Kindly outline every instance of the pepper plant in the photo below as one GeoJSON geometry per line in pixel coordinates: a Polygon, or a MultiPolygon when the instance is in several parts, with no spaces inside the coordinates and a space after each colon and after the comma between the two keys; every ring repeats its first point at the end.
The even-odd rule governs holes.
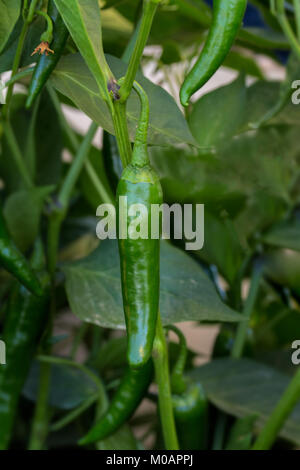
{"type": "Polygon", "coordinates": [[[1,0],[0,24],[1,113],[0,118],[0,278],[0,449],[63,449],[133,450],[150,449],[183,450],[237,450],[294,449],[300,446],[300,155],[299,150],[300,0],[75,0],[1,0]],[[218,331],[204,365],[199,366],[200,353],[182,333],[180,322],[193,322],[196,332],[205,327],[218,331]],[[204,244],[195,246],[190,231],[197,239],[199,207],[204,204],[204,244]],[[222,66],[230,70],[232,79],[213,88],[202,88],[218,77],[222,66]],[[174,214],[175,224],[167,234],[161,204],[174,214]],[[270,67],[280,72],[281,80],[270,80],[270,67]],[[87,129],[78,125],[78,118],[91,121],[87,129]],[[116,216],[110,226],[109,212],[116,216]]]}

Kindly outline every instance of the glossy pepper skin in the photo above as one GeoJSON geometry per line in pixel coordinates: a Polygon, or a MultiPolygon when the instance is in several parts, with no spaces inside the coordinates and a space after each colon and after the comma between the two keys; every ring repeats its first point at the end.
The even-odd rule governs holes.
{"type": "Polygon", "coordinates": [[[44,54],[40,56],[33,73],[28,93],[26,104],[26,108],[30,108],[42,90],[51,74],[55,68],[61,56],[67,41],[69,33],[55,5],[54,0],[49,0],[48,7],[48,12],[47,12],[53,23],[53,40],[50,45],[54,52],[54,53],[48,55],[44,54]]]}
{"type": "Polygon", "coordinates": [[[208,81],[221,65],[229,52],[241,25],[247,4],[247,0],[214,0],[213,5],[213,14],[212,23],[205,43],[202,51],[197,61],[186,77],[180,91],[180,99],[183,106],[187,106],[191,96],[198,90],[208,81]]]}
{"type": "Polygon", "coordinates": [[[108,133],[108,132],[104,131],[103,136],[103,150],[102,148],[103,155],[103,159],[106,172],[109,181],[114,194],[116,193],[117,186],[122,174],[123,169],[118,148],[116,138],[114,135],[108,133]]]}
{"type": "Polygon", "coordinates": [[[122,201],[127,200],[128,215],[125,219],[126,232],[123,239],[120,233],[120,222],[118,228],[119,240],[118,238],[121,267],[121,276],[123,300],[128,339],[127,359],[130,367],[136,368],[144,366],[151,356],[156,328],[157,315],[159,306],[160,262],[160,244],[159,235],[155,239],[151,234],[151,207],[155,204],[161,205],[163,201],[162,191],[158,176],[151,167],[147,151],[147,143],[146,138],[147,134],[149,110],[146,103],[142,108],[141,118],[136,135],[132,161],[124,170],[117,189],[117,220],[121,220],[119,216],[127,212],[122,205],[122,201]],[[142,214],[143,223],[148,224],[144,234],[145,238],[133,239],[130,234],[129,227],[140,213],[130,216],[129,211],[130,205],[141,204],[148,210],[142,214]],[[129,237],[125,238],[127,232],[129,237]]]}
{"type": "Polygon", "coordinates": [[[79,442],[80,445],[90,444],[105,439],[117,431],[130,418],[137,408],[142,400],[151,382],[153,374],[153,364],[151,359],[143,368],[136,370],[129,368],[125,374],[120,385],[113,398],[107,411],[100,420],[79,442]]]}
{"type": "Polygon", "coordinates": [[[42,289],[38,279],[34,273],[28,262],[21,252],[20,252],[11,238],[5,223],[1,208],[0,211],[0,265],[2,266],[15,277],[28,289],[34,294],[38,296],[42,295],[42,289]]]}
{"type": "Polygon", "coordinates": [[[202,450],[206,448],[207,442],[208,418],[208,401],[202,386],[199,383],[189,382],[186,391],[179,395],[172,394],[172,400],[177,433],[181,450],[202,450]]]}
{"type": "Polygon", "coordinates": [[[5,320],[4,332],[2,337],[6,345],[6,364],[0,366],[0,450],[5,450],[9,445],[13,429],[15,417],[21,392],[32,362],[42,330],[46,320],[48,300],[49,300],[48,278],[47,274],[41,274],[41,283],[43,287],[43,295],[39,297],[34,296],[24,287],[17,282],[12,292],[5,320]]]}

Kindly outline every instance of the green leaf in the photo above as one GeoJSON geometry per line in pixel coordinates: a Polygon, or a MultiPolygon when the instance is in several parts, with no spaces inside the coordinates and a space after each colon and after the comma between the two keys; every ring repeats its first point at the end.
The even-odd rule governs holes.
{"type": "MultiPolygon", "coordinates": [[[[256,428],[261,428],[268,418],[285,390],[289,382],[289,377],[263,364],[247,359],[242,359],[238,360],[229,358],[225,358],[215,360],[206,365],[193,370],[190,375],[202,383],[210,401],[216,406],[227,413],[240,418],[255,415],[257,416],[256,428]]],[[[280,436],[300,445],[300,404],[298,404],[288,419],[280,432],[280,436]]]]}
{"type": "MultiPolygon", "coordinates": [[[[100,243],[99,247],[87,258],[64,265],[62,268],[66,276],[66,286],[68,298],[73,312],[81,319],[108,328],[125,328],[121,290],[120,266],[117,242],[109,240],[100,243]]],[[[200,321],[204,320],[219,321],[238,321],[243,318],[225,305],[220,299],[212,283],[197,263],[184,253],[166,242],[161,242],[161,290],[160,307],[162,318],[164,324],[186,321],[200,321]]]]}
{"type": "Polygon", "coordinates": [[[8,228],[17,246],[23,251],[25,251],[32,246],[39,232],[40,219],[44,203],[46,198],[53,190],[53,186],[46,186],[27,190],[21,190],[14,193],[6,199],[4,209],[4,214],[8,228]]]}
{"type": "MultiPolygon", "coordinates": [[[[49,398],[49,405],[56,408],[68,410],[75,408],[81,404],[96,393],[100,393],[97,386],[93,380],[82,371],[74,367],[63,365],[53,364],[51,367],[51,376],[49,398]]],[[[40,366],[38,362],[34,362],[31,369],[23,390],[23,395],[28,399],[32,401],[36,401],[38,391],[40,371],[40,366]]]]}
{"type": "Polygon", "coordinates": [[[254,425],[257,419],[257,415],[251,415],[243,418],[238,419],[231,428],[228,440],[226,447],[226,450],[249,450],[251,446],[254,425]]]}
{"type": "Polygon", "coordinates": [[[0,0],[0,9],[1,13],[0,28],[0,53],[1,53],[6,44],[9,37],[17,21],[20,14],[21,0],[0,0]]]}
{"type": "Polygon", "coordinates": [[[192,133],[201,147],[213,147],[218,143],[233,136],[244,120],[245,114],[246,90],[243,76],[241,76],[230,84],[219,88],[203,96],[193,105],[193,109],[189,119],[189,122],[192,133]]]}
{"type": "MultiPolygon", "coordinates": [[[[20,64],[20,68],[30,64],[38,60],[30,55],[37,46],[40,42],[40,35],[44,32],[45,28],[45,20],[39,16],[38,16],[31,25],[29,32],[26,37],[21,59],[20,64]]],[[[12,69],[13,60],[14,60],[23,23],[23,19],[21,14],[1,54],[0,67],[0,73],[7,71],[12,69]]]]}
{"type": "Polygon", "coordinates": [[[244,257],[244,254],[237,235],[233,222],[229,218],[223,219],[215,216],[206,211],[205,214],[205,225],[204,229],[206,241],[202,250],[198,251],[197,254],[201,259],[203,259],[210,264],[215,264],[226,279],[231,283],[233,283],[240,268],[244,257]]]}
{"type": "Polygon", "coordinates": [[[263,75],[261,70],[258,64],[253,58],[246,55],[240,53],[232,49],[226,58],[223,63],[223,66],[229,67],[233,69],[237,70],[251,76],[261,79],[263,79],[263,75]]]}
{"type": "MultiPolygon", "coordinates": [[[[74,104],[107,131],[112,134],[114,133],[113,123],[107,107],[99,95],[97,85],[93,77],[86,66],[82,58],[79,54],[72,54],[62,58],[51,76],[51,81],[55,88],[74,102],[74,104]]],[[[172,97],[163,89],[144,78],[142,74],[138,73],[137,80],[143,87],[148,95],[150,104],[150,118],[148,142],[154,145],[174,145],[175,142],[180,143],[185,142],[193,145],[197,145],[189,130],[186,120],[172,97]]],[[[140,109],[139,99],[133,91],[127,105],[127,113],[130,135],[133,142],[136,128],[139,119],[140,109]]],[[[121,78],[125,73],[128,66],[119,59],[108,55],[107,58],[108,63],[117,79],[121,78]]]]}
{"type": "Polygon", "coordinates": [[[277,225],[271,228],[261,239],[266,243],[275,246],[286,248],[293,250],[300,251],[300,220],[296,220],[289,222],[284,222],[277,225]]]}
{"type": "Polygon", "coordinates": [[[291,96],[294,90],[292,86],[293,81],[298,79],[300,72],[299,58],[291,54],[286,69],[286,78],[280,84],[269,82],[259,82],[249,89],[248,96],[250,113],[247,116],[249,126],[256,128],[268,124],[280,124],[299,125],[300,121],[298,107],[292,103],[291,96]],[[256,93],[259,89],[264,95],[259,97],[263,100],[254,108],[256,109],[251,108],[251,100],[257,100],[256,93]],[[263,113],[254,120],[251,119],[251,115],[255,117],[260,109],[263,113]],[[262,109],[268,102],[269,104],[268,109],[262,109]],[[272,101],[269,101],[272,95],[272,101]]]}
{"type": "Polygon", "coordinates": [[[100,8],[98,0],[55,0],[56,5],[64,21],[68,28],[71,35],[81,54],[97,82],[102,97],[107,103],[111,102],[108,90],[108,84],[114,79],[104,56],[102,41],[102,32],[100,8]]]}

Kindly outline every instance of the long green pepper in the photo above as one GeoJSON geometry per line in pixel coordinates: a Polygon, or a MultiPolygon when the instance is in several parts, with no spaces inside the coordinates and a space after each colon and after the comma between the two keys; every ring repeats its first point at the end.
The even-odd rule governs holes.
{"type": "Polygon", "coordinates": [[[5,223],[1,208],[0,209],[0,265],[2,266],[15,277],[28,289],[34,294],[38,296],[42,295],[42,289],[38,279],[26,259],[16,246],[9,233],[5,223]]]}
{"type": "Polygon", "coordinates": [[[113,398],[107,411],[100,420],[79,442],[80,445],[85,445],[100,441],[108,437],[117,431],[130,418],[137,408],[142,400],[151,382],[153,374],[153,364],[151,360],[141,368],[136,370],[129,368],[125,374],[119,387],[113,398]]]}
{"type": "MultiPolygon", "coordinates": [[[[49,299],[48,276],[46,273],[41,273],[40,277],[43,288],[43,295],[39,297],[33,295],[21,285],[17,283],[12,292],[10,299],[4,327],[3,338],[6,345],[6,364],[0,366],[0,450],[4,450],[8,448],[11,438],[20,395],[30,367],[46,317],[48,300],[49,299]]],[[[40,260],[38,259],[36,264],[40,265],[40,260]]]]}
{"type": "Polygon", "coordinates": [[[30,108],[44,87],[53,70],[54,70],[61,56],[66,44],[69,35],[68,30],[63,21],[55,5],[54,0],[49,0],[48,7],[48,15],[51,19],[53,23],[53,40],[50,45],[54,52],[54,54],[45,55],[45,54],[41,55],[35,67],[29,88],[26,104],[26,108],[30,108]]]}
{"type": "Polygon", "coordinates": [[[126,200],[128,211],[126,215],[125,233],[121,233],[125,227],[118,227],[123,302],[128,338],[128,348],[127,355],[129,366],[136,368],[144,366],[151,356],[155,334],[159,302],[160,241],[158,233],[157,238],[152,237],[151,230],[153,221],[151,215],[151,209],[154,204],[163,204],[162,191],[158,176],[151,167],[147,150],[147,134],[149,119],[149,106],[147,96],[141,87],[135,82],[134,87],[139,96],[141,103],[141,113],[140,120],[137,130],[131,163],[125,168],[117,188],[117,221],[127,211],[122,204],[126,200]],[[142,238],[133,239],[130,232],[130,226],[137,216],[131,216],[129,211],[132,206],[137,204],[142,205],[142,209],[137,209],[140,213],[141,225],[147,227],[144,234],[139,234],[142,238]]]}
{"type": "Polygon", "coordinates": [[[210,30],[202,51],[197,61],[186,77],[180,91],[180,99],[183,106],[187,106],[191,96],[207,82],[222,64],[228,53],[235,39],[242,22],[247,3],[247,0],[214,0],[213,5],[213,16],[210,30]]]}

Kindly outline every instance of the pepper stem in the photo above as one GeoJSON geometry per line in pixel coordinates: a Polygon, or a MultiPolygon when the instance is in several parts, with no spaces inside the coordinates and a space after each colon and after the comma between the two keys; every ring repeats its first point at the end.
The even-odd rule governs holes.
{"type": "Polygon", "coordinates": [[[147,141],[149,121],[149,101],[147,95],[141,86],[135,81],[133,87],[137,94],[138,94],[141,105],[141,111],[138,126],[136,132],[133,152],[132,161],[132,165],[141,167],[149,164],[149,158],[147,150],[147,141]]]}
{"type": "Polygon", "coordinates": [[[49,15],[43,11],[39,10],[38,9],[35,13],[38,15],[42,16],[46,20],[47,24],[47,28],[45,32],[41,35],[41,40],[42,42],[46,42],[49,44],[52,42],[53,38],[53,24],[51,19],[49,15]]]}
{"type": "Polygon", "coordinates": [[[169,325],[164,328],[169,331],[173,331],[177,336],[179,340],[179,353],[171,374],[171,388],[173,393],[177,394],[181,394],[185,391],[187,386],[184,377],[184,372],[186,364],[187,356],[187,345],[185,337],[181,330],[179,330],[175,325],[169,325]]]}
{"type": "Polygon", "coordinates": [[[157,326],[153,349],[153,358],[155,369],[156,381],[158,386],[159,398],[159,411],[162,424],[162,428],[165,444],[167,450],[179,450],[179,446],[178,441],[172,403],[170,382],[169,377],[168,353],[166,341],[161,321],[160,312],[158,312],[157,326]]]}

